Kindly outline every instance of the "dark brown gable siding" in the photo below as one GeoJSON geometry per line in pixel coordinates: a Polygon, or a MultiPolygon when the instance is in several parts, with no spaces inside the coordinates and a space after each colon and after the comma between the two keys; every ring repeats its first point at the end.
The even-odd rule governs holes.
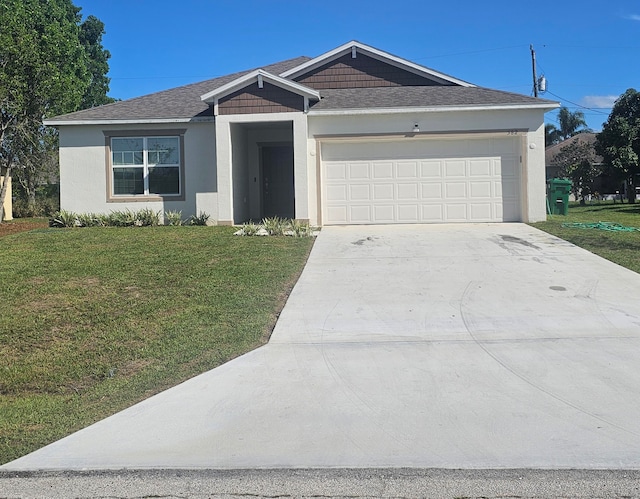
{"type": "Polygon", "coordinates": [[[248,86],[220,99],[218,105],[218,111],[219,115],[240,114],[276,113],[281,112],[304,111],[304,98],[301,96],[271,84],[265,81],[262,89],[260,89],[255,81],[248,86]]]}
{"type": "Polygon", "coordinates": [[[357,88],[403,86],[425,86],[440,85],[442,84],[362,54],[358,54],[354,60],[349,53],[295,79],[299,82],[317,90],[328,89],[357,88]]]}

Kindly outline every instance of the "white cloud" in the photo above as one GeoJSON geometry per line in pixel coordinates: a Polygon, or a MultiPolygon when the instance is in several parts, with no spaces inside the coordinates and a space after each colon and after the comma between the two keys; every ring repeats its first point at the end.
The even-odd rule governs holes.
{"type": "Polygon", "coordinates": [[[600,96],[594,95],[592,96],[585,96],[582,100],[582,106],[589,108],[596,108],[609,109],[613,107],[615,100],[620,96],[614,95],[610,95],[600,96]]]}
{"type": "Polygon", "coordinates": [[[627,16],[627,19],[636,21],[640,21],[640,15],[636,14],[632,14],[627,16]]]}

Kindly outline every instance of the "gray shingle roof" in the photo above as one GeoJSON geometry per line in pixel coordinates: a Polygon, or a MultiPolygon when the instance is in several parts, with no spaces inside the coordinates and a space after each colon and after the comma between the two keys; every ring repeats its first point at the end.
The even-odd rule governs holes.
{"type": "MultiPolygon", "coordinates": [[[[507,92],[477,87],[451,86],[354,88],[346,89],[329,89],[321,91],[322,99],[318,102],[312,104],[311,110],[326,111],[332,110],[419,107],[437,107],[548,104],[550,108],[557,107],[555,102],[507,92]]],[[[140,121],[151,120],[189,119],[212,116],[212,112],[207,103],[202,102],[201,96],[254,70],[240,72],[147,95],[60,116],[48,120],[61,124],[81,121],[128,120],[140,121]]],[[[309,57],[299,57],[260,68],[270,73],[277,75],[308,61],[309,57]]]]}
{"type": "MultiPolygon", "coordinates": [[[[201,116],[212,116],[208,105],[201,101],[201,96],[206,93],[252,71],[250,70],[187,85],[131,99],[55,117],[50,119],[59,122],[66,121],[119,120],[173,119],[203,117],[201,116]]],[[[274,74],[278,74],[306,62],[309,57],[299,57],[263,67],[264,70],[274,74]]]]}
{"type": "Polygon", "coordinates": [[[490,106],[495,105],[525,105],[548,104],[552,107],[556,106],[555,102],[502,91],[478,87],[446,86],[418,86],[413,87],[388,87],[366,88],[336,89],[321,91],[323,99],[310,109],[321,111],[348,109],[389,108],[418,107],[490,106]]]}

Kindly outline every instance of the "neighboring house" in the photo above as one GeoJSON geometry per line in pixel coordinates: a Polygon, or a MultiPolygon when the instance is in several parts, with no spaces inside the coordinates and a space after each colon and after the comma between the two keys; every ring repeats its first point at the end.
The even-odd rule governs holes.
{"type": "Polygon", "coordinates": [[[556,102],[479,87],[353,40],[316,58],[304,57],[50,119],[44,124],[59,127],[61,208],[77,212],[104,212],[147,207],[158,211],[181,210],[185,216],[205,211],[218,224],[234,224],[275,216],[305,220],[314,225],[391,223],[536,221],[545,219],[544,113],[559,106],[556,102]]]}
{"type": "MultiPolygon", "coordinates": [[[[581,132],[559,143],[547,147],[545,153],[546,175],[547,179],[556,178],[562,175],[562,166],[556,160],[561,152],[567,147],[577,143],[584,143],[590,146],[593,151],[593,166],[602,167],[603,158],[595,153],[596,133],[586,132],[581,132]]],[[[608,175],[603,173],[594,180],[591,190],[600,194],[612,194],[621,189],[621,183],[617,182],[608,175]]]]}

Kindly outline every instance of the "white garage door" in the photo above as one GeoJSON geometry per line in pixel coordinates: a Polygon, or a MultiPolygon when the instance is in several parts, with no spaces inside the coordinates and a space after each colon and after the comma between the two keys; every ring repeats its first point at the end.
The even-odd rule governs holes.
{"type": "Polygon", "coordinates": [[[321,144],[323,224],[347,224],[482,222],[517,221],[521,219],[520,204],[520,139],[516,137],[473,139],[418,139],[414,137],[398,141],[358,142],[328,142],[321,144]]]}

